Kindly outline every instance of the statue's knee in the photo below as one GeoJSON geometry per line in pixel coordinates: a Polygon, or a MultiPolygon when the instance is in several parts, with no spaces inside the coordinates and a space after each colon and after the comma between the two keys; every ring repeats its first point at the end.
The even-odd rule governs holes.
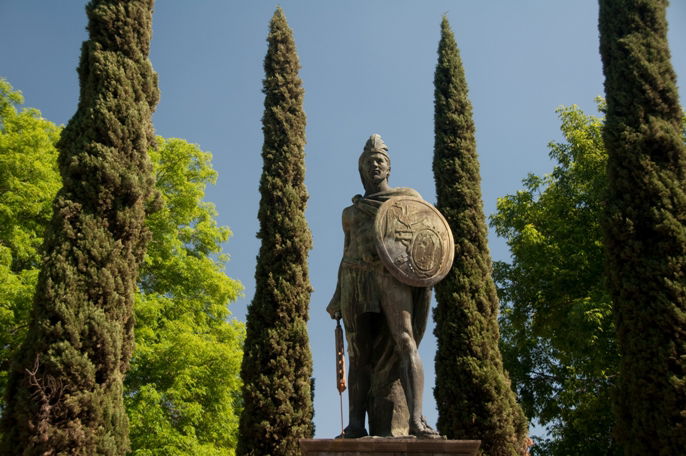
{"type": "Polygon", "coordinates": [[[416,353],[417,349],[416,344],[412,335],[404,331],[400,336],[398,342],[398,348],[402,355],[403,354],[411,355],[416,353]]]}

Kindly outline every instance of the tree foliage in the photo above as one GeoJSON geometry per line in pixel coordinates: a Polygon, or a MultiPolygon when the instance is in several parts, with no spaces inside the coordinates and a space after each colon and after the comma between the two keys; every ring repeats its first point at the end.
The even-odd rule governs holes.
{"type": "Polygon", "coordinates": [[[57,168],[57,152],[55,145],[61,130],[54,124],[42,118],[38,110],[25,108],[18,110],[24,102],[20,92],[14,90],[6,80],[0,78],[0,397],[4,397],[10,360],[26,334],[33,295],[41,260],[40,248],[43,240],[44,228],[48,222],[52,211],[51,204],[61,184],[57,168]]]}
{"type": "Polygon", "coordinates": [[[277,8],[270,23],[267,54],[264,61],[265,75],[263,90],[265,94],[263,125],[264,140],[262,152],[263,170],[260,185],[261,200],[258,216],[260,227],[258,238],[262,239],[255,273],[256,291],[247,316],[247,332],[242,370],[244,407],[240,421],[238,453],[242,455],[300,455],[297,439],[311,437],[313,432],[313,413],[310,381],[312,366],[307,330],[308,309],[311,290],[308,275],[307,258],[311,243],[311,236],[304,213],[308,196],[304,183],[305,116],[302,107],[304,93],[298,71],[300,67],[292,34],[281,8],[277,8]]]}
{"type": "MultiPolygon", "coordinates": [[[[150,152],[161,208],[146,219],[152,236],[141,270],[136,299],[136,346],[125,384],[125,403],[130,422],[132,455],[200,455],[231,454],[236,445],[237,426],[240,407],[240,381],[239,374],[244,326],[229,319],[227,304],[240,290],[240,284],[226,276],[223,270],[227,257],[221,253],[221,245],[230,235],[228,228],[216,226],[214,205],[203,201],[205,185],[215,181],[216,173],[211,167],[211,155],[180,139],[165,140],[157,137],[157,148],[150,152]]],[[[50,217],[50,204],[61,182],[57,167],[57,151],[54,145],[61,130],[33,109],[4,109],[22,102],[19,95],[1,80],[2,90],[0,123],[7,127],[0,131],[0,181],[9,185],[0,202],[0,211],[3,215],[2,247],[9,256],[0,287],[0,303],[3,319],[0,334],[4,349],[0,363],[0,378],[6,378],[10,354],[23,340],[40,263],[42,238],[50,217]],[[27,250],[32,257],[31,261],[20,261],[13,269],[11,260],[27,250]],[[19,122],[15,116],[27,116],[19,122]]]]}
{"type": "Polygon", "coordinates": [[[141,271],[136,306],[136,348],[126,380],[126,406],[131,422],[132,453],[137,456],[190,455],[206,456],[233,454],[236,444],[240,399],[240,367],[244,329],[241,323],[230,321],[227,303],[234,300],[241,288],[240,284],[227,276],[223,270],[228,256],[223,254],[221,245],[230,235],[228,228],[217,225],[214,204],[203,201],[205,185],[215,182],[216,174],[210,165],[211,155],[182,140],[158,138],[158,148],[151,152],[157,189],[162,199],[162,208],[147,218],[152,237],[141,271]]]}
{"type": "Polygon", "coordinates": [[[437,339],[435,396],[439,413],[438,430],[450,438],[481,439],[481,454],[493,456],[519,455],[527,452],[527,421],[510,387],[510,382],[504,370],[498,343],[499,333],[497,318],[499,305],[491,272],[491,261],[487,245],[487,230],[481,197],[479,163],[477,156],[471,105],[458,48],[446,16],[441,23],[441,38],[438,51],[439,57],[435,75],[435,143],[433,167],[437,194],[437,207],[448,220],[455,238],[455,262],[447,277],[436,286],[435,331],[437,339]]]}
{"type": "Polygon", "coordinates": [[[53,204],[53,217],[45,237],[45,258],[38,281],[29,329],[9,374],[3,429],[3,454],[48,454],[55,453],[121,455],[129,450],[128,423],[123,403],[123,376],[127,369],[133,346],[133,304],[136,280],[148,237],[144,222],[147,201],[151,198],[153,184],[147,152],[154,139],[150,116],[158,98],[156,76],[148,59],[152,14],[152,0],[122,1],[94,0],[87,5],[90,39],[83,44],[79,72],[81,87],[78,110],[60,136],[58,161],[63,184],[53,204]]]}
{"type": "Polygon", "coordinates": [[[676,77],[671,65],[667,39],[666,0],[600,0],[599,26],[607,105],[607,117],[604,138],[608,153],[608,195],[603,227],[607,253],[608,284],[613,303],[621,358],[615,403],[617,439],[624,444],[626,455],[662,455],[683,454],[686,447],[686,212],[686,146],[681,135],[682,110],[679,104],[676,77]]]}
{"type": "Polygon", "coordinates": [[[551,173],[543,177],[529,175],[524,181],[524,189],[498,200],[497,211],[490,221],[498,234],[506,239],[512,255],[511,263],[499,262],[495,264],[495,276],[504,305],[501,321],[503,357],[527,415],[548,427],[550,438],[538,441],[534,449],[535,454],[566,455],[570,454],[601,455],[619,454],[619,449],[611,437],[614,420],[611,411],[610,393],[615,380],[618,361],[610,299],[606,286],[603,246],[600,222],[605,199],[607,158],[601,134],[604,119],[586,115],[576,106],[558,108],[565,142],[551,142],[549,156],[557,163],[551,173]]]}

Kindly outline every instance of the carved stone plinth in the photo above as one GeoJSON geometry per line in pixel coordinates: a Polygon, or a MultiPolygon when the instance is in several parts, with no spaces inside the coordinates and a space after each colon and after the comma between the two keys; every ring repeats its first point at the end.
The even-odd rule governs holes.
{"type": "Polygon", "coordinates": [[[480,440],[454,440],[399,438],[362,438],[358,439],[303,439],[299,441],[303,456],[370,456],[374,455],[389,456],[475,456],[480,446],[480,440]]]}

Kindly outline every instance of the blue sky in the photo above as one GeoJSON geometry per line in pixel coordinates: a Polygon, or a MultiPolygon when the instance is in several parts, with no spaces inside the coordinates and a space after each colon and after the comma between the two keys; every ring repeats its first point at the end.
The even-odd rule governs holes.
{"type": "MultiPolygon", "coordinates": [[[[316,381],[315,417],[316,437],[332,437],[340,431],[338,403],[334,372],[334,324],[324,310],[334,289],[343,240],[339,215],[354,194],[362,192],[356,161],[368,136],[379,132],[391,150],[392,166],[391,185],[416,188],[430,203],[436,201],[431,165],[433,150],[433,76],[442,14],[448,15],[460,48],[474,110],[485,213],[493,214],[497,198],[517,191],[528,171],[541,174],[551,171],[546,143],[561,139],[555,107],[576,104],[589,113],[595,112],[594,98],[603,93],[602,68],[598,52],[597,3],[591,0],[491,0],[485,1],[451,0],[284,0],[280,3],[292,28],[301,62],[307,115],[306,182],[310,195],[307,213],[315,244],[309,256],[312,287],[310,333],[316,381]]],[[[218,207],[220,224],[228,225],[235,234],[225,247],[232,258],[226,271],[245,285],[245,296],[230,305],[234,316],[243,321],[254,290],[259,175],[261,171],[262,61],[265,55],[268,24],[277,3],[264,0],[156,0],[151,60],[159,76],[161,99],[153,121],[158,135],[183,138],[212,153],[219,180],[206,194],[218,207]]],[[[77,65],[82,41],[86,39],[84,1],[0,0],[1,75],[24,94],[27,106],[39,108],[47,119],[64,125],[75,112],[78,99],[77,65]]],[[[681,87],[681,102],[686,105],[686,2],[674,0],[668,10],[672,59],[681,87]]],[[[429,330],[420,349],[426,370],[425,412],[430,423],[435,423],[436,413],[432,393],[435,340],[429,330]]],[[[508,259],[506,244],[491,234],[489,243],[494,260],[508,259]]]]}

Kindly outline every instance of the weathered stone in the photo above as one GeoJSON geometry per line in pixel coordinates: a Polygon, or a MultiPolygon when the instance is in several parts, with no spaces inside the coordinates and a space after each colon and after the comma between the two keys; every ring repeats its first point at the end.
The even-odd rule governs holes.
{"type": "Polygon", "coordinates": [[[480,446],[480,440],[442,440],[438,439],[426,440],[410,438],[376,438],[369,437],[357,439],[303,439],[299,441],[303,456],[369,456],[374,455],[395,456],[475,456],[480,446]]]}

